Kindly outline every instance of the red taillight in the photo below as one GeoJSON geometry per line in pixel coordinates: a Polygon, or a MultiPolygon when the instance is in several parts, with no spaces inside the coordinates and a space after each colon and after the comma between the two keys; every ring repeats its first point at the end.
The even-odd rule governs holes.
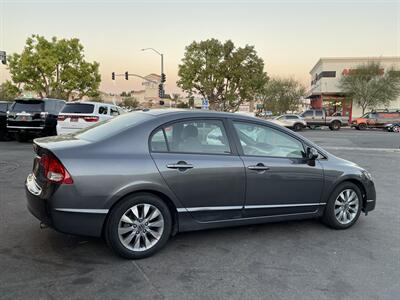
{"type": "Polygon", "coordinates": [[[73,184],[73,180],[69,173],[58,159],[52,155],[46,155],[46,154],[41,157],[40,162],[40,163],[43,167],[45,176],[49,181],[61,184],[73,184]]]}
{"type": "Polygon", "coordinates": [[[99,117],[97,116],[84,116],[83,119],[87,122],[97,122],[99,119],[99,117]]]}
{"type": "Polygon", "coordinates": [[[57,120],[60,121],[64,121],[66,118],[66,116],[64,115],[58,115],[57,120]]]}

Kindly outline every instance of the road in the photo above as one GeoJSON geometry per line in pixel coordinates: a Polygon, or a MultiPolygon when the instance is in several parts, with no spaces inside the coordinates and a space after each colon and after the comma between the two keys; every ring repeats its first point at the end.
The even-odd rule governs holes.
{"type": "Polygon", "coordinates": [[[145,299],[325,299],[398,299],[400,292],[400,200],[399,196],[400,178],[400,135],[378,131],[361,132],[353,130],[334,132],[327,130],[314,130],[300,133],[325,147],[334,154],[357,163],[371,171],[376,184],[378,197],[377,208],[366,217],[362,215],[358,223],[349,230],[341,231],[332,230],[313,220],[279,223],[186,233],[174,236],[164,249],[153,257],[136,261],[124,260],[114,256],[102,240],[61,234],[49,229],[40,229],[38,221],[26,211],[23,183],[32,166],[33,153],[30,144],[21,144],[14,142],[0,142],[0,299],[70,298],[145,299]]]}

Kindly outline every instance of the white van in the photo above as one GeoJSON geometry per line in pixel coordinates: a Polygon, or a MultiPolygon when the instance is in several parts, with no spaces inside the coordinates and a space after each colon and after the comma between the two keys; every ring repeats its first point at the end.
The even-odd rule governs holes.
{"type": "Polygon", "coordinates": [[[95,102],[70,102],[65,104],[64,108],[61,111],[58,116],[57,123],[57,134],[60,135],[71,133],[84,128],[88,127],[97,123],[104,120],[110,119],[125,112],[117,105],[95,102]]]}

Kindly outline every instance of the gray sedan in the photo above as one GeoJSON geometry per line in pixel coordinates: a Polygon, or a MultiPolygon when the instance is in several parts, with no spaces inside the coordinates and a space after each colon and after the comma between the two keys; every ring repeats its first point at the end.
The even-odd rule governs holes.
{"type": "Polygon", "coordinates": [[[267,121],[235,114],[200,111],[170,110],[153,110],[126,114],[71,135],[36,139],[34,143],[35,158],[32,171],[26,179],[26,192],[29,211],[43,223],[59,231],[72,234],[103,237],[116,253],[127,258],[142,258],[151,255],[164,246],[170,236],[184,231],[309,218],[319,218],[333,229],[347,229],[357,221],[362,211],[366,214],[375,208],[375,190],[370,173],[355,164],[336,157],[296,133],[267,121]]]}

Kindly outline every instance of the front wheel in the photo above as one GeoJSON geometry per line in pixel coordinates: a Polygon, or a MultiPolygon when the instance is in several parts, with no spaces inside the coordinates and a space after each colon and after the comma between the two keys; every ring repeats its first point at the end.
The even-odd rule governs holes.
{"type": "Polygon", "coordinates": [[[171,215],[167,205],[159,198],[152,194],[142,193],[124,199],[113,208],[108,218],[105,230],[105,238],[108,244],[116,254],[129,259],[138,259],[150,256],[156,252],[164,246],[168,240],[171,234],[172,222],[171,215]]]}
{"type": "Polygon", "coordinates": [[[362,198],[360,190],[356,185],[350,182],[346,182],[341,184],[334,190],[329,199],[326,205],[322,220],[325,224],[334,229],[346,229],[352,226],[357,220],[361,212],[362,204],[362,198]]]}

